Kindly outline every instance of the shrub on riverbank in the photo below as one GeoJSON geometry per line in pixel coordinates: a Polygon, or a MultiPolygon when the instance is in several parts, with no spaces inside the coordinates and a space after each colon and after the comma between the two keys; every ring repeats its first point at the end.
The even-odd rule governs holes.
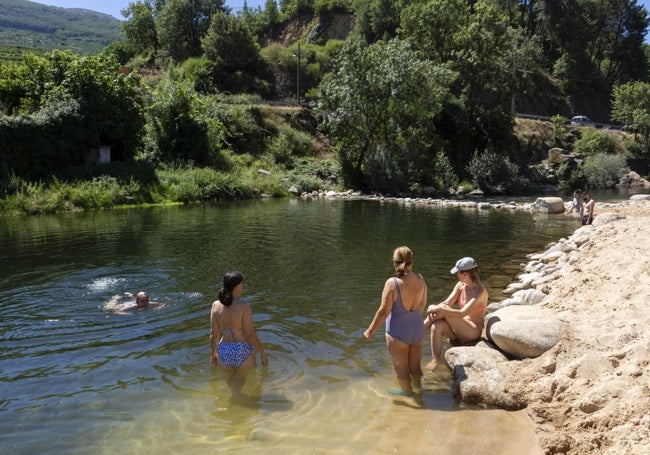
{"type": "Polygon", "coordinates": [[[335,188],[337,180],[337,166],[328,160],[316,162],[306,160],[296,163],[290,173],[274,166],[268,171],[257,165],[269,163],[244,160],[243,156],[233,161],[236,170],[226,173],[209,168],[186,166],[176,168],[167,166],[156,169],[145,163],[117,163],[95,166],[87,166],[66,170],[65,177],[53,178],[46,182],[32,182],[14,177],[0,189],[0,214],[41,214],[75,210],[105,209],[123,206],[155,204],[192,203],[216,200],[248,199],[263,196],[278,197],[287,196],[292,186],[300,192],[335,188]],[[243,159],[247,166],[240,166],[243,159]]]}

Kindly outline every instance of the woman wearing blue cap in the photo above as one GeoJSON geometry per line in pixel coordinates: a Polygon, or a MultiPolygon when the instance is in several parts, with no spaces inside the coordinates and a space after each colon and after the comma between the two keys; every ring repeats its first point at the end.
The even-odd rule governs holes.
{"type": "Polygon", "coordinates": [[[486,288],[480,283],[478,267],[474,259],[470,257],[465,257],[458,260],[450,272],[457,277],[458,281],[450,295],[442,302],[436,305],[430,305],[427,310],[427,316],[424,322],[426,329],[431,328],[430,339],[432,359],[425,368],[429,370],[435,370],[439,358],[442,352],[442,341],[444,336],[450,339],[458,339],[462,342],[471,342],[480,339],[484,325],[484,318],[488,301],[488,293],[486,288]],[[458,308],[452,307],[456,302],[458,308]]]}

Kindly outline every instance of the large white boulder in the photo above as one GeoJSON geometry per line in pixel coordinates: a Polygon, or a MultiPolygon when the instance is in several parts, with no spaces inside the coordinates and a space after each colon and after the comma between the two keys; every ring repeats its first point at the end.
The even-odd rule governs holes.
{"type": "Polygon", "coordinates": [[[537,211],[550,214],[560,214],[565,212],[564,201],[559,197],[541,197],[536,199],[534,206],[537,211]]]}

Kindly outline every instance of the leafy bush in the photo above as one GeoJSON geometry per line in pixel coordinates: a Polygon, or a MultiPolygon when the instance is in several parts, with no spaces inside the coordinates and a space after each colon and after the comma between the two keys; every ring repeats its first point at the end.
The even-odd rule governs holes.
{"type": "Polygon", "coordinates": [[[311,192],[326,189],[324,182],[316,177],[312,176],[299,175],[291,179],[291,183],[296,186],[300,193],[307,192],[311,192]]]}
{"type": "Polygon", "coordinates": [[[219,104],[220,109],[213,108],[212,112],[216,119],[226,126],[227,141],[233,153],[238,154],[242,154],[261,155],[265,150],[266,140],[268,133],[265,127],[263,114],[258,107],[252,105],[230,104],[219,104]]]}
{"type": "Polygon", "coordinates": [[[576,141],[574,145],[574,152],[578,154],[586,157],[601,153],[608,153],[612,154],[622,152],[622,145],[611,134],[597,130],[593,128],[587,128],[583,130],[581,138],[576,141]]]}
{"type": "Polygon", "coordinates": [[[38,179],[67,166],[83,163],[84,153],[105,145],[111,148],[113,159],[130,159],[140,144],[144,122],[141,99],[141,80],[138,75],[120,76],[118,59],[109,54],[91,57],[76,55],[69,51],[55,51],[42,56],[25,54],[20,64],[0,67],[0,104],[7,116],[0,119],[0,142],[6,151],[0,159],[0,170],[5,171],[12,170],[19,175],[38,179]]]}
{"type": "Polygon", "coordinates": [[[475,152],[470,162],[467,166],[467,170],[478,187],[487,194],[496,193],[506,193],[511,192],[515,193],[523,190],[528,182],[519,172],[519,167],[508,158],[491,151],[486,150],[482,153],[475,152]]]}
{"type": "Polygon", "coordinates": [[[567,191],[577,188],[584,188],[588,184],[582,168],[574,160],[564,162],[560,165],[557,171],[557,176],[560,188],[567,191]]]}
{"type": "Polygon", "coordinates": [[[458,186],[459,180],[458,176],[454,170],[453,166],[444,152],[445,151],[439,150],[436,154],[434,162],[435,174],[434,178],[436,189],[442,190],[451,188],[454,189],[458,186]]]}
{"type": "Polygon", "coordinates": [[[290,165],[291,161],[291,146],[289,138],[286,133],[280,133],[279,135],[269,140],[268,151],[273,158],[274,162],[278,165],[286,167],[290,165]]]}
{"type": "Polygon", "coordinates": [[[621,177],[630,171],[626,164],[626,158],[622,155],[614,155],[603,153],[598,153],[587,158],[583,165],[583,171],[587,180],[589,187],[594,188],[609,188],[617,184],[621,177]]]}
{"type": "Polygon", "coordinates": [[[370,188],[383,192],[392,193],[390,192],[404,191],[407,189],[405,177],[393,157],[393,153],[388,149],[387,145],[379,145],[369,156],[367,162],[367,178],[370,188]]]}
{"type": "Polygon", "coordinates": [[[94,178],[90,181],[81,182],[70,189],[68,196],[70,201],[74,206],[89,209],[110,208],[117,205],[121,205],[127,203],[127,197],[140,193],[140,186],[135,180],[125,184],[110,176],[102,176],[94,178]]]}
{"type": "Polygon", "coordinates": [[[553,126],[553,138],[554,142],[557,147],[561,147],[563,143],[563,140],[567,132],[566,125],[568,121],[567,117],[560,115],[555,115],[551,118],[551,122],[553,126]]]}
{"type": "Polygon", "coordinates": [[[146,153],[142,156],[155,162],[191,162],[201,165],[211,164],[208,126],[200,117],[201,108],[199,98],[192,85],[187,81],[175,81],[168,79],[159,84],[153,94],[153,101],[148,110],[146,153]]]}
{"type": "Polygon", "coordinates": [[[78,102],[72,100],[62,101],[49,104],[34,114],[28,114],[16,116],[0,116],[0,144],[2,144],[2,153],[0,157],[0,178],[5,179],[12,173],[21,177],[39,179],[49,176],[51,172],[65,166],[82,163],[83,158],[79,145],[81,127],[78,102]]]}
{"type": "Polygon", "coordinates": [[[15,212],[29,214],[34,214],[51,213],[64,210],[65,206],[65,193],[47,191],[46,186],[40,182],[30,182],[14,177],[11,182],[11,194],[6,197],[0,205],[0,212],[7,214],[15,212]]]}
{"type": "Polygon", "coordinates": [[[340,177],[340,166],[336,161],[332,160],[319,161],[313,160],[304,160],[294,162],[294,169],[288,175],[288,180],[302,192],[307,192],[337,188],[340,177]]]}
{"type": "Polygon", "coordinates": [[[225,174],[210,168],[197,168],[189,167],[184,169],[170,170],[160,170],[158,173],[160,181],[168,199],[172,201],[188,203],[208,200],[231,199],[244,199],[252,197],[257,193],[255,188],[233,174],[225,174]]]}
{"type": "Polygon", "coordinates": [[[640,157],[644,155],[645,150],[645,146],[639,142],[633,139],[625,139],[623,145],[629,156],[634,157],[640,157]]]}
{"type": "Polygon", "coordinates": [[[292,166],[293,158],[307,156],[313,154],[313,149],[311,145],[311,139],[308,135],[285,124],[279,125],[279,134],[268,141],[268,151],[274,158],[275,163],[290,169],[292,166]]]}

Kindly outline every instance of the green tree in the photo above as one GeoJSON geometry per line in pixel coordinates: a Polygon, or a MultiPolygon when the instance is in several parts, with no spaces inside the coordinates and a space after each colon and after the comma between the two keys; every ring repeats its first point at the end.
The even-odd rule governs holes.
{"type": "Polygon", "coordinates": [[[615,87],[613,91],[612,100],[612,118],[623,123],[625,127],[633,131],[640,136],[641,141],[645,146],[645,153],[647,154],[650,147],[650,84],[645,82],[631,82],[615,87]]]}
{"type": "Polygon", "coordinates": [[[202,55],[201,41],[209,29],[211,17],[219,11],[225,11],[224,0],[167,0],[156,19],[156,28],[161,50],[175,62],[181,62],[190,57],[196,57],[202,55]]]}
{"type": "Polygon", "coordinates": [[[648,69],[648,64],[643,52],[644,42],[647,29],[650,24],[648,12],[642,4],[637,4],[636,0],[611,0],[602,2],[595,2],[599,19],[598,23],[600,32],[593,44],[591,56],[600,70],[601,75],[609,85],[637,80],[645,79],[648,69]]]}
{"type": "Polygon", "coordinates": [[[504,135],[511,131],[512,123],[510,115],[510,107],[514,75],[513,70],[513,52],[517,45],[516,33],[509,27],[506,17],[491,2],[480,0],[474,6],[474,11],[465,27],[456,35],[457,49],[454,53],[454,68],[460,75],[459,82],[463,85],[459,96],[463,99],[468,113],[471,127],[478,140],[482,141],[483,148],[491,146],[500,146],[504,135]]]}
{"type": "Polygon", "coordinates": [[[590,188],[612,188],[619,182],[621,177],[629,173],[630,169],[627,166],[625,157],[619,154],[615,155],[603,153],[597,153],[586,158],[582,168],[590,188]]]}
{"type": "Polygon", "coordinates": [[[511,162],[509,158],[493,151],[486,150],[481,153],[475,152],[467,166],[467,170],[472,177],[474,183],[483,191],[487,194],[500,193],[517,193],[522,191],[528,183],[526,178],[521,175],[519,168],[516,164],[511,162]]]}
{"type": "Polygon", "coordinates": [[[313,14],[314,0],[279,0],[280,10],[284,19],[289,19],[298,15],[303,14],[313,14]]]}
{"type": "Polygon", "coordinates": [[[359,35],[362,36],[367,43],[372,43],[382,39],[388,39],[396,36],[402,4],[402,1],[386,0],[357,0],[355,7],[355,13],[357,21],[356,30],[359,35]]]}
{"type": "Polygon", "coordinates": [[[419,58],[406,42],[395,39],[390,41],[381,41],[369,46],[358,40],[349,41],[340,51],[334,62],[334,70],[323,78],[318,90],[317,109],[321,118],[321,126],[329,133],[338,152],[344,177],[348,186],[366,188],[374,184],[386,183],[385,187],[374,187],[381,190],[405,189],[414,182],[421,182],[432,168],[436,136],[433,120],[441,110],[453,79],[453,73],[446,69],[419,58]]]}
{"type": "Polygon", "coordinates": [[[647,61],[643,54],[644,39],[649,22],[647,10],[635,0],[594,0],[572,1],[562,1],[545,1],[544,6],[536,17],[536,29],[540,32],[548,60],[556,76],[563,79],[567,88],[575,92],[586,94],[601,92],[608,93],[612,85],[646,77],[647,61]]]}
{"type": "Polygon", "coordinates": [[[573,148],[574,152],[583,157],[587,157],[599,154],[622,154],[623,152],[622,148],[613,135],[608,132],[601,131],[594,128],[585,128],[582,132],[581,137],[574,143],[573,148]]]}
{"type": "Polygon", "coordinates": [[[262,79],[267,73],[265,64],[260,55],[259,47],[243,21],[231,15],[222,12],[218,12],[213,15],[211,25],[202,41],[205,56],[211,63],[208,70],[211,84],[218,90],[234,93],[262,91],[266,95],[268,89],[262,79]]]}
{"type": "Polygon", "coordinates": [[[128,42],[140,53],[152,52],[155,55],[158,49],[158,40],[155,21],[154,10],[154,6],[151,0],[128,3],[127,9],[121,10],[125,20],[121,23],[122,31],[128,42]]]}
{"type": "Polygon", "coordinates": [[[280,23],[281,18],[280,17],[280,13],[278,9],[277,2],[274,0],[266,0],[265,4],[264,13],[265,18],[267,23],[270,28],[280,23]]]}
{"type": "Polygon", "coordinates": [[[82,120],[79,115],[79,103],[69,99],[49,103],[37,112],[12,116],[0,115],[0,182],[5,183],[13,177],[28,179],[46,179],[63,167],[82,163],[82,150],[78,145],[84,138],[82,120]]]}
{"type": "MultiPolygon", "coordinates": [[[[78,56],[69,51],[55,51],[42,56],[27,53],[19,65],[9,68],[3,67],[0,73],[0,105],[4,105],[6,114],[34,113],[51,105],[74,102],[78,107],[77,112],[78,120],[74,128],[78,129],[70,139],[75,141],[74,145],[82,156],[83,151],[105,145],[111,147],[113,159],[127,159],[132,157],[141,140],[144,123],[141,79],[136,73],[125,77],[121,75],[119,63],[113,55],[87,56],[78,56]]],[[[58,141],[64,141],[67,134],[73,133],[66,131],[58,141]]],[[[61,163],[62,167],[71,163],[61,163]]]]}
{"type": "Polygon", "coordinates": [[[470,6],[466,0],[430,0],[426,2],[414,2],[404,9],[401,14],[400,31],[400,37],[412,43],[413,47],[424,55],[436,62],[442,63],[453,62],[455,54],[460,50],[458,40],[459,35],[470,19],[471,11],[470,6]]]}
{"type": "Polygon", "coordinates": [[[153,93],[148,113],[147,134],[145,151],[141,158],[151,162],[173,164],[190,164],[220,166],[223,161],[220,148],[225,145],[225,129],[221,123],[213,119],[214,112],[209,117],[203,114],[212,111],[211,107],[196,93],[191,83],[185,80],[175,81],[172,73],[172,78],[167,78],[158,85],[153,93]]]}

